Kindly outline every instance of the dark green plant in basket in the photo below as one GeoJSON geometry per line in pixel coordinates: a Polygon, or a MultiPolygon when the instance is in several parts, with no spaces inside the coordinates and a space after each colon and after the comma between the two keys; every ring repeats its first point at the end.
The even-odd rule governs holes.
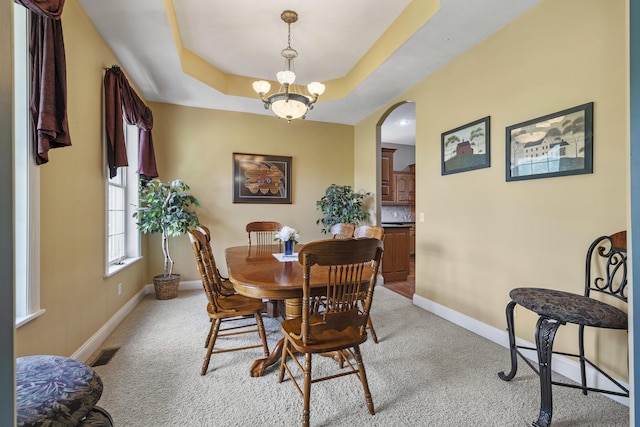
{"type": "Polygon", "coordinates": [[[137,220],[137,227],[141,232],[152,234],[158,232],[162,234],[162,249],[164,257],[164,277],[172,274],[174,264],[169,251],[169,236],[174,237],[186,233],[188,229],[199,225],[197,214],[192,210],[193,206],[200,207],[199,199],[188,193],[190,187],[181,180],[174,180],[168,183],[164,183],[158,179],[153,179],[145,182],[141,182],[139,195],[140,201],[138,209],[133,215],[137,220]]]}
{"type": "Polygon", "coordinates": [[[321,224],[323,233],[328,233],[333,225],[340,223],[351,223],[357,226],[369,217],[369,213],[363,208],[363,204],[366,198],[370,197],[372,193],[358,193],[353,191],[351,187],[347,185],[343,186],[332,184],[325,190],[325,194],[320,200],[316,202],[317,209],[321,210],[323,216],[316,221],[316,224],[321,224]]]}

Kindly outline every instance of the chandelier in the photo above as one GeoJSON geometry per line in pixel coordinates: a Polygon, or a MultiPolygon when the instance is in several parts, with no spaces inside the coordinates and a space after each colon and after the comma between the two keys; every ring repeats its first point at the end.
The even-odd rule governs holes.
{"type": "Polygon", "coordinates": [[[285,59],[285,70],[277,72],[277,79],[280,84],[280,91],[265,98],[265,94],[269,91],[271,87],[270,83],[264,80],[256,81],[253,84],[253,88],[259,95],[264,104],[265,109],[271,108],[274,114],[279,117],[286,119],[289,124],[292,119],[304,119],[308,110],[312,109],[319,96],[324,93],[325,87],[322,83],[318,82],[309,83],[306,88],[311,96],[302,94],[297,85],[294,85],[296,77],[293,67],[293,60],[298,56],[298,52],[290,46],[291,42],[290,30],[291,24],[299,20],[296,11],[284,10],[280,17],[288,26],[288,46],[280,52],[285,59]]]}

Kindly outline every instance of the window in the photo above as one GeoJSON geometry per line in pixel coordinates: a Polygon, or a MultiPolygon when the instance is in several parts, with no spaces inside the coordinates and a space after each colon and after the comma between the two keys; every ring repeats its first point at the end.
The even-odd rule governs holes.
{"type": "Polygon", "coordinates": [[[140,258],[140,236],[137,231],[135,219],[133,214],[138,203],[138,188],[139,182],[137,173],[138,155],[139,130],[137,126],[124,123],[127,155],[129,166],[118,168],[116,176],[109,178],[106,166],[106,193],[107,197],[106,234],[106,275],[110,276],[140,258]]]}
{"type": "Polygon", "coordinates": [[[40,309],[39,274],[39,222],[39,171],[34,159],[29,109],[30,89],[30,61],[28,49],[29,26],[27,8],[14,4],[14,129],[14,158],[14,249],[16,328],[45,312],[40,309]]]}

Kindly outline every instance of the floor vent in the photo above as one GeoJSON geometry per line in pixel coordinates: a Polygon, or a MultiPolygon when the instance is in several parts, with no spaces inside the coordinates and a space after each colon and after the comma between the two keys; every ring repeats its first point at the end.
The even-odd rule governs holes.
{"type": "Polygon", "coordinates": [[[97,358],[92,364],[91,366],[93,367],[105,365],[109,362],[119,349],[119,347],[117,348],[105,349],[100,352],[97,358]]]}

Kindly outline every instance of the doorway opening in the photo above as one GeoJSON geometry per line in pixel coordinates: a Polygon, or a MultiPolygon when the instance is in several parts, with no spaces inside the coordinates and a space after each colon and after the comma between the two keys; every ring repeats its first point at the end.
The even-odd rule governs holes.
{"type": "Polygon", "coordinates": [[[394,249],[385,252],[387,267],[392,264],[394,270],[386,275],[383,261],[384,286],[412,300],[415,289],[415,221],[416,217],[415,206],[416,201],[415,176],[417,167],[415,146],[416,136],[415,103],[411,101],[404,101],[390,107],[383,115],[377,124],[377,165],[378,189],[376,198],[377,214],[377,223],[394,232],[394,249]],[[397,237],[398,227],[402,227],[401,237],[397,237]],[[386,279],[393,276],[392,280],[386,279]]]}

